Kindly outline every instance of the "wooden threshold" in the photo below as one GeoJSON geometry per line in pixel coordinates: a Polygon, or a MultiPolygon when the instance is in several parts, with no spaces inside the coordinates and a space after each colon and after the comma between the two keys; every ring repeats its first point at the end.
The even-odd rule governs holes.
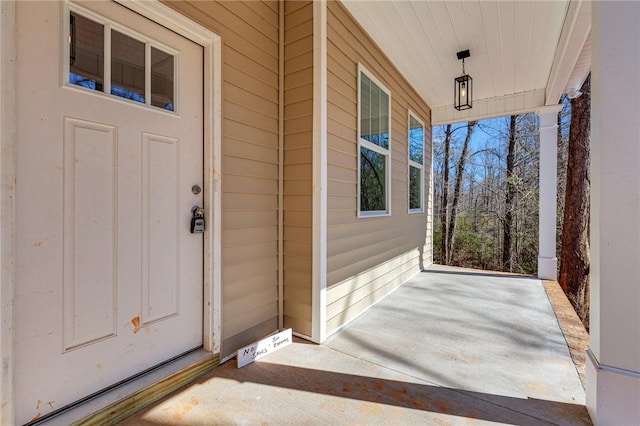
{"type": "Polygon", "coordinates": [[[72,425],[76,426],[97,425],[114,425],[135,413],[151,405],[210,371],[220,364],[220,355],[212,353],[199,349],[180,357],[169,363],[113,389],[48,419],[37,422],[38,426],[45,426],[72,425]]]}

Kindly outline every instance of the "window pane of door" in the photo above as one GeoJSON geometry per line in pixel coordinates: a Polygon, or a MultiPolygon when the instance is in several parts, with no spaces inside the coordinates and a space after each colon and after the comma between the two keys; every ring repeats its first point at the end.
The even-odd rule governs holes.
{"type": "Polygon", "coordinates": [[[111,94],[143,103],[145,102],[144,96],[145,92],[145,44],[140,41],[114,30],[111,31],[112,46],[111,71],[112,75],[111,84],[111,94]]]}
{"type": "Polygon", "coordinates": [[[174,56],[153,47],[151,49],[151,105],[171,111],[174,111],[175,102],[174,101],[174,56]]]}
{"type": "Polygon", "coordinates": [[[103,25],[75,13],[71,11],[70,16],[70,29],[69,40],[70,46],[69,65],[70,63],[69,83],[95,90],[102,91],[104,79],[104,29],[103,25]]]}

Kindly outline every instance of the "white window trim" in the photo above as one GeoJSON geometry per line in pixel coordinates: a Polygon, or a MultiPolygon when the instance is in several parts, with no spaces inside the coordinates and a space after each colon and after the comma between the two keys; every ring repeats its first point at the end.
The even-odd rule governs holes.
{"type": "Polygon", "coordinates": [[[392,98],[390,90],[383,84],[362,64],[358,62],[357,89],[357,137],[358,141],[357,146],[357,217],[370,217],[391,216],[391,144],[392,146],[391,116],[392,98]],[[361,137],[361,76],[363,73],[382,90],[389,96],[389,116],[388,121],[389,141],[389,145],[387,149],[381,147],[362,138],[361,137]],[[385,201],[386,209],[377,211],[361,211],[361,147],[374,151],[385,156],[385,201]]]}
{"type": "Polygon", "coordinates": [[[424,171],[424,160],[425,156],[424,152],[425,142],[425,135],[424,137],[425,127],[424,122],[410,109],[408,110],[407,127],[407,158],[408,162],[407,169],[407,206],[409,214],[424,213],[425,190],[424,180],[425,176],[424,171]],[[410,144],[411,118],[413,117],[422,126],[423,132],[422,143],[423,159],[422,164],[414,161],[411,159],[410,144]],[[412,209],[410,206],[410,169],[412,166],[420,170],[421,191],[420,196],[420,208],[416,209],[412,209]]]}

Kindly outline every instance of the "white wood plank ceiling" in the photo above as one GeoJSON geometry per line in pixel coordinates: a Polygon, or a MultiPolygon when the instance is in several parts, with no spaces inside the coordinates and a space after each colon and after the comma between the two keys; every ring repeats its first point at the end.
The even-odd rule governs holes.
{"type": "Polygon", "coordinates": [[[344,5],[431,107],[433,124],[492,117],[533,110],[538,107],[557,103],[561,94],[572,88],[567,85],[581,85],[590,68],[590,52],[588,40],[591,26],[590,5],[589,1],[573,0],[532,1],[522,0],[453,0],[441,1],[407,0],[380,1],[366,0],[345,0],[344,5]],[[469,49],[472,56],[465,61],[466,72],[474,78],[474,107],[470,110],[458,112],[453,107],[453,79],[461,74],[462,62],[457,59],[456,52],[469,49]]]}

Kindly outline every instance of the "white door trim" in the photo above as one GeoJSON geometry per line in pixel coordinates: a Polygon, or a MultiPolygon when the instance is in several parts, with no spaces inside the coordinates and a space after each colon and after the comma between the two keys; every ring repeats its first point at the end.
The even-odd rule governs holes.
{"type": "MultiPolygon", "coordinates": [[[[203,346],[205,350],[219,354],[221,347],[221,121],[221,38],[217,35],[156,0],[114,0],[126,7],[202,46],[204,51],[204,203],[208,226],[204,236],[203,346]]],[[[16,110],[15,79],[15,1],[1,1],[0,6],[0,81],[2,94],[0,101],[0,323],[0,424],[12,424],[14,416],[13,401],[14,326],[13,297],[15,286],[15,273],[14,260],[15,252],[14,221],[15,197],[15,116],[16,110]]]]}
{"type": "Polygon", "coordinates": [[[15,61],[16,57],[15,44],[15,3],[11,1],[0,1],[0,8],[0,182],[0,324],[0,424],[13,424],[13,383],[13,298],[15,283],[15,269],[14,265],[15,251],[14,228],[15,194],[15,118],[16,108],[15,85],[15,61]]]}

